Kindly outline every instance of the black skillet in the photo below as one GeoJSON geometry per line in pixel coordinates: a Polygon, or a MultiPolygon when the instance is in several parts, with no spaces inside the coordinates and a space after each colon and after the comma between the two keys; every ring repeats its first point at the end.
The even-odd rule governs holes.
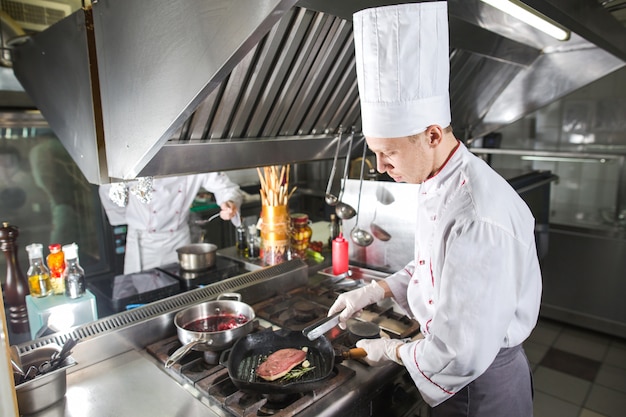
{"type": "Polygon", "coordinates": [[[340,362],[344,359],[353,359],[366,356],[364,350],[356,348],[340,354],[335,352],[331,343],[326,337],[319,337],[312,341],[305,337],[302,332],[283,329],[275,331],[270,329],[255,333],[251,333],[239,339],[230,350],[226,351],[222,354],[221,363],[226,365],[233,384],[240,390],[265,394],[289,394],[313,391],[324,385],[326,379],[332,376],[335,364],[340,362]],[[279,379],[275,381],[266,381],[256,376],[255,370],[271,353],[284,348],[295,348],[300,349],[307,346],[307,359],[314,368],[299,379],[285,382],[279,379]]]}

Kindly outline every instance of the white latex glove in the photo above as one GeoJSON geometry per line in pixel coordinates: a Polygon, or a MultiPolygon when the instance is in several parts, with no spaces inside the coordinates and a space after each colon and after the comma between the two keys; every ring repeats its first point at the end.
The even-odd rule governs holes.
{"type": "Polygon", "coordinates": [[[373,280],[371,283],[361,288],[340,294],[328,312],[328,317],[329,316],[341,311],[339,318],[339,328],[346,329],[346,321],[355,314],[360,312],[364,307],[377,302],[383,299],[385,295],[385,290],[373,280]]]}
{"type": "Polygon", "coordinates": [[[395,339],[378,338],[380,339],[365,339],[359,340],[356,344],[357,347],[362,348],[367,352],[367,356],[363,359],[372,366],[381,366],[390,361],[393,361],[403,366],[403,364],[397,353],[397,348],[405,343],[402,340],[395,339]]]}

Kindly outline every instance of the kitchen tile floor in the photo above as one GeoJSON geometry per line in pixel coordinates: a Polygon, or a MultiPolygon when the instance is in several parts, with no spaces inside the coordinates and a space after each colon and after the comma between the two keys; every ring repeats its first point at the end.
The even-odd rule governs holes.
{"type": "Polygon", "coordinates": [[[534,372],[535,397],[534,402],[534,417],[626,417],[626,340],[606,335],[545,319],[540,319],[539,323],[524,345],[525,350],[534,372]]]}

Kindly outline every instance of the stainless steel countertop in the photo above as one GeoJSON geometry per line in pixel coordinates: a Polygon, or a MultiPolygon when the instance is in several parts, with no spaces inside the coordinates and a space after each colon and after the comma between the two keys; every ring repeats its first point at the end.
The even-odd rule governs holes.
{"type": "Polygon", "coordinates": [[[190,390],[184,388],[157,366],[145,352],[129,351],[67,375],[67,390],[65,398],[57,403],[28,417],[85,417],[104,417],[131,416],[135,417],[170,416],[207,417],[218,416],[203,403],[195,398],[190,390]]]}

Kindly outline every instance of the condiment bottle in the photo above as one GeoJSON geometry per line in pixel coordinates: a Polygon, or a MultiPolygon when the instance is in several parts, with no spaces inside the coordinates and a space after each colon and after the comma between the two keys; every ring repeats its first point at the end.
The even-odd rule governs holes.
{"type": "Polygon", "coordinates": [[[74,243],[68,245],[64,245],[62,248],[65,258],[65,269],[63,273],[65,288],[65,295],[70,298],[75,299],[83,296],[85,292],[85,274],[83,268],[80,266],[78,256],[78,246],[74,243]]]}
{"type": "Polygon", "coordinates": [[[337,220],[337,218],[335,214],[331,214],[330,216],[329,231],[329,236],[328,247],[332,249],[332,241],[339,236],[340,230],[339,224],[337,220]]]}
{"type": "Polygon", "coordinates": [[[28,253],[30,265],[27,274],[28,284],[31,296],[40,298],[41,297],[46,297],[52,293],[52,288],[50,280],[50,273],[43,261],[43,245],[38,243],[34,243],[26,246],[26,250],[28,253]]]}
{"type": "Polygon", "coordinates": [[[307,214],[300,213],[296,213],[291,216],[292,231],[291,232],[291,248],[295,256],[302,258],[306,258],[306,249],[309,247],[310,239],[312,235],[312,230],[309,224],[309,218],[307,214]]]}
{"type": "Polygon", "coordinates": [[[61,245],[57,243],[48,246],[50,253],[47,257],[46,261],[50,272],[50,277],[53,293],[56,295],[62,295],[65,291],[63,272],[65,268],[65,259],[64,254],[61,249],[61,245]]]}
{"type": "Polygon", "coordinates": [[[236,247],[237,251],[240,256],[245,256],[247,251],[247,246],[246,231],[243,225],[241,223],[236,229],[236,247]]]}
{"type": "Polygon", "coordinates": [[[341,232],[338,237],[333,240],[332,245],[332,265],[333,275],[339,275],[348,272],[349,267],[348,242],[344,237],[341,232]]]}
{"type": "Polygon", "coordinates": [[[256,225],[249,225],[248,228],[248,258],[252,260],[257,260],[260,256],[261,242],[260,238],[257,233],[256,225]]]}

